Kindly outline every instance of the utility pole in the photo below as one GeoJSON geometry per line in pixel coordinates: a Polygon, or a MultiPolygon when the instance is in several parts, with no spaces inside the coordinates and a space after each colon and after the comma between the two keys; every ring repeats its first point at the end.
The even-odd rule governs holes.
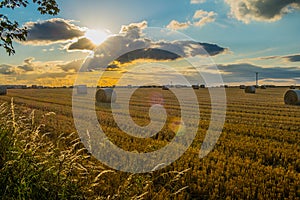
{"type": "Polygon", "coordinates": [[[256,87],[258,87],[258,72],[256,72],[256,87]]]}

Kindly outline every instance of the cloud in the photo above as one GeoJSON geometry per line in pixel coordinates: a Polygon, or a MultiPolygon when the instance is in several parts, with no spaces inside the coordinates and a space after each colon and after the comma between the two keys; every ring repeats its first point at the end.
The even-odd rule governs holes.
{"type": "Polygon", "coordinates": [[[123,63],[127,63],[135,60],[142,59],[164,60],[174,60],[179,58],[182,57],[174,53],[160,49],[150,48],[146,49],[140,49],[134,50],[119,57],[116,60],[123,64],[123,63]]]}
{"type": "Polygon", "coordinates": [[[33,71],[34,71],[33,62],[35,59],[36,58],[30,57],[28,58],[23,61],[23,65],[17,67],[17,68],[22,70],[26,72],[33,71]]]}
{"type": "Polygon", "coordinates": [[[129,39],[136,39],[140,38],[142,30],[146,28],[147,28],[148,24],[147,21],[143,21],[139,23],[132,23],[128,25],[123,25],[119,33],[122,34],[129,39]]]}
{"type": "Polygon", "coordinates": [[[231,15],[237,19],[244,22],[245,23],[249,23],[252,21],[262,21],[271,22],[279,20],[286,14],[296,9],[300,9],[300,0],[263,0],[265,1],[257,0],[225,0],[226,3],[230,6],[231,10],[231,15]]]}
{"type": "MultiPolygon", "coordinates": [[[[34,60],[36,59],[31,57],[24,60],[22,65],[13,65],[1,64],[0,67],[0,74],[7,75],[27,76],[35,77],[33,76],[38,76],[42,74],[49,74],[55,73],[55,74],[59,73],[63,74],[70,73],[76,73],[80,68],[81,67],[84,60],[83,59],[75,60],[67,62],[58,61],[44,62],[36,61],[34,60]]],[[[63,76],[65,75],[60,75],[63,76]]]]}
{"type": "Polygon", "coordinates": [[[79,39],[75,42],[68,45],[67,48],[68,51],[81,50],[92,50],[98,46],[96,45],[90,40],[84,37],[79,39]]]}
{"type": "Polygon", "coordinates": [[[1,64],[0,67],[0,74],[5,75],[11,75],[16,74],[16,73],[13,66],[4,64],[1,64]]]}
{"type": "Polygon", "coordinates": [[[57,65],[57,67],[58,67],[64,71],[65,72],[77,72],[79,70],[83,63],[83,61],[81,58],[80,60],[76,60],[63,64],[57,65]]]}
{"type": "Polygon", "coordinates": [[[225,81],[230,82],[241,82],[254,81],[255,79],[255,72],[259,72],[259,78],[262,79],[294,79],[298,77],[300,77],[300,72],[299,68],[295,67],[291,67],[279,68],[281,67],[267,68],[247,63],[236,63],[234,64],[218,65],[218,69],[223,73],[223,77],[225,81]]]}
{"type": "Polygon", "coordinates": [[[72,85],[77,75],[77,72],[81,66],[84,60],[76,60],[67,62],[59,61],[42,62],[38,61],[34,61],[34,58],[28,58],[24,60],[22,65],[8,65],[4,64],[0,65],[0,82],[3,84],[19,84],[32,85],[32,84],[60,86],[65,85],[72,85]]]}
{"type": "Polygon", "coordinates": [[[167,28],[175,30],[184,29],[186,29],[190,27],[191,25],[196,26],[203,26],[216,20],[217,13],[216,13],[212,11],[196,10],[198,11],[195,11],[192,21],[193,23],[189,22],[191,21],[183,22],[179,22],[176,20],[172,20],[167,26],[167,28]]]}
{"type": "Polygon", "coordinates": [[[290,55],[288,56],[287,56],[282,57],[286,59],[290,62],[300,62],[300,55],[290,55]]]}
{"type": "Polygon", "coordinates": [[[196,22],[194,22],[194,25],[197,26],[203,26],[208,23],[214,22],[216,19],[217,13],[216,13],[212,11],[208,12],[208,11],[201,10],[197,10],[194,14],[193,18],[199,20],[196,22]]]}
{"type": "Polygon", "coordinates": [[[18,68],[22,70],[27,72],[32,71],[34,71],[34,68],[32,66],[28,65],[21,65],[23,66],[18,66],[18,68]]]}
{"type": "Polygon", "coordinates": [[[3,64],[0,65],[0,74],[5,75],[10,75],[25,74],[23,73],[34,71],[33,62],[34,58],[31,57],[24,60],[22,65],[16,66],[11,65],[3,64]]]}
{"type": "Polygon", "coordinates": [[[273,56],[261,57],[253,59],[255,60],[267,60],[282,59],[285,61],[290,62],[300,62],[300,55],[298,54],[294,54],[296,55],[289,55],[281,56],[277,55],[273,56]]]}
{"type": "Polygon", "coordinates": [[[147,22],[140,23],[131,24],[127,26],[123,26],[121,30],[119,35],[115,35],[110,37],[100,45],[96,48],[94,54],[87,60],[87,64],[81,70],[86,71],[104,68],[110,64],[113,59],[121,63],[125,63],[140,59],[167,60],[173,60],[182,57],[207,56],[207,53],[213,56],[223,53],[228,50],[215,44],[202,43],[193,41],[182,41],[178,40],[170,41],[153,41],[144,35],[143,31],[147,26],[147,22]]]}
{"type": "Polygon", "coordinates": [[[199,55],[206,56],[208,53],[210,56],[214,56],[223,53],[227,51],[227,49],[219,46],[215,44],[204,43],[193,41],[184,40],[184,41],[163,42],[153,43],[154,47],[162,49],[166,51],[172,52],[178,55],[180,55],[180,57],[194,57],[199,55]]]}
{"type": "Polygon", "coordinates": [[[28,58],[26,58],[23,62],[28,65],[31,65],[35,59],[36,58],[30,57],[28,58]]]}
{"type": "Polygon", "coordinates": [[[56,43],[64,43],[70,40],[77,38],[82,37],[85,33],[83,29],[71,23],[71,21],[59,18],[54,18],[48,20],[36,22],[28,22],[24,25],[26,26],[28,31],[27,40],[21,43],[33,45],[48,45],[56,43]]]}
{"type": "Polygon", "coordinates": [[[175,30],[184,29],[188,28],[190,25],[190,23],[188,22],[181,23],[175,20],[172,20],[167,26],[167,28],[175,30]]]}
{"type": "Polygon", "coordinates": [[[193,4],[198,4],[205,3],[207,1],[205,0],[191,0],[190,3],[193,4]]]}

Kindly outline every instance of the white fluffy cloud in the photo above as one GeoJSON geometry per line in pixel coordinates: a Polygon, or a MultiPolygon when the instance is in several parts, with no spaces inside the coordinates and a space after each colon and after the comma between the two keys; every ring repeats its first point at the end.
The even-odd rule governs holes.
{"type": "Polygon", "coordinates": [[[175,30],[184,29],[188,28],[190,26],[190,22],[185,22],[181,23],[175,20],[172,20],[167,26],[167,28],[175,30]]]}
{"type": "Polygon", "coordinates": [[[214,22],[216,19],[217,13],[216,13],[212,11],[208,12],[208,11],[201,10],[197,10],[194,15],[193,18],[199,20],[193,23],[195,24],[193,25],[198,26],[203,26],[208,23],[214,22]]]}
{"type": "Polygon", "coordinates": [[[252,21],[265,21],[270,22],[280,20],[283,16],[284,15],[292,11],[293,10],[300,9],[300,0],[244,0],[225,0],[226,3],[230,6],[231,10],[231,15],[237,19],[244,22],[245,23],[249,23],[252,21]]]}
{"type": "Polygon", "coordinates": [[[172,20],[167,26],[167,28],[175,30],[184,29],[189,28],[191,25],[196,26],[203,26],[207,24],[215,21],[218,14],[212,11],[198,10],[196,11],[195,12],[192,20],[192,24],[190,21],[184,22],[179,22],[176,20],[172,20]]]}
{"type": "Polygon", "coordinates": [[[131,39],[136,39],[140,38],[141,30],[146,29],[148,25],[147,21],[143,21],[139,23],[132,23],[128,25],[124,25],[121,27],[120,34],[122,34],[131,39]]]}

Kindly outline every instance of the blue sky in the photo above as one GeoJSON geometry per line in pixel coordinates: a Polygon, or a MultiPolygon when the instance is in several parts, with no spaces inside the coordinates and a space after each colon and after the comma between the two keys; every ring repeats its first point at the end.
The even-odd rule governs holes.
{"type": "Polygon", "coordinates": [[[225,82],[230,84],[251,83],[251,70],[261,71],[263,79],[261,83],[270,84],[297,84],[299,79],[298,72],[300,67],[297,59],[300,54],[300,27],[299,23],[300,13],[300,0],[292,3],[282,0],[268,0],[264,1],[250,0],[216,0],[212,1],[206,0],[168,0],[160,1],[132,0],[128,1],[120,0],[109,1],[105,0],[57,0],[61,11],[57,16],[41,15],[36,11],[36,6],[31,4],[26,8],[20,8],[13,10],[1,9],[0,12],[26,26],[30,21],[32,30],[38,30],[38,23],[42,24],[48,21],[50,25],[60,22],[67,26],[71,25],[73,31],[77,31],[77,35],[70,32],[70,38],[60,38],[59,35],[65,34],[66,29],[55,29],[54,38],[48,38],[48,41],[39,41],[40,37],[32,34],[27,43],[15,43],[16,55],[8,56],[1,48],[0,59],[0,81],[8,83],[16,83],[28,84],[33,83],[55,85],[72,83],[78,66],[71,66],[80,63],[76,61],[85,59],[92,49],[82,49],[70,50],[69,46],[87,35],[88,30],[97,30],[102,36],[102,43],[108,37],[119,33],[122,27],[135,23],[146,22],[148,27],[169,28],[183,33],[198,42],[218,45],[227,51],[221,51],[210,58],[219,66],[225,82]],[[285,70],[280,77],[277,73],[279,68],[285,70]],[[23,68],[18,66],[26,66],[27,71],[23,68]],[[264,75],[264,68],[268,68],[264,75]],[[238,82],[235,76],[239,76],[238,82]]]}

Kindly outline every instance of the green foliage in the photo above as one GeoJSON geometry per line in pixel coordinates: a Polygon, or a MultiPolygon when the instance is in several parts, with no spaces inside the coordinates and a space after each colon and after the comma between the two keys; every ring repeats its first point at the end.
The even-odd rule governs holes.
{"type": "MultiPolygon", "coordinates": [[[[13,22],[6,16],[0,13],[0,47],[3,47],[9,55],[11,55],[15,54],[15,51],[13,45],[13,40],[17,40],[22,41],[26,40],[27,35],[27,31],[26,27],[19,27],[19,26],[18,22],[14,21],[13,22]]],[[[33,3],[37,4],[38,6],[37,10],[43,15],[46,14],[53,15],[57,15],[60,10],[55,0],[33,0],[33,3]]],[[[0,9],[3,8],[13,9],[21,7],[26,7],[30,3],[26,0],[2,0],[0,3],[0,9]]]]}

